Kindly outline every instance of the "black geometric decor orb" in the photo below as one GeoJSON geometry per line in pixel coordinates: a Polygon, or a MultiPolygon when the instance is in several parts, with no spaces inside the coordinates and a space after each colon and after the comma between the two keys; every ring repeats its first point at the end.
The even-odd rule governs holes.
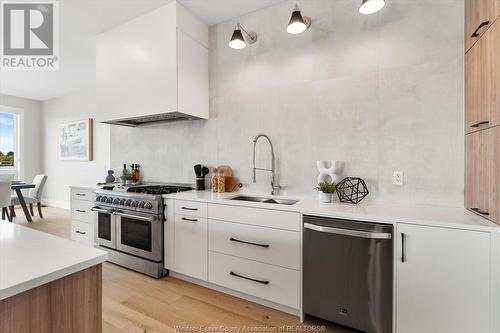
{"type": "Polygon", "coordinates": [[[354,177],[346,177],[336,185],[336,192],[341,203],[342,202],[347,202],[357,204],[369,194],[366,184],[363,179],[354,177]]]}

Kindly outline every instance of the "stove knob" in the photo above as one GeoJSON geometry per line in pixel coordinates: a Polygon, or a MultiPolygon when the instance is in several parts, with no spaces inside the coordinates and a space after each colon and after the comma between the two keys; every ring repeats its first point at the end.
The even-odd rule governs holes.
{"type": "Polygon", "coordinates": [[[113,202],[113,198],[112,197],[108,197],[106,202],[110,204],[114,203],[113,202]]]}
{"type": "Polygon", "coordinates": [[[97,196],[95,200],[96,202],[100,202],[102,197],[103,196],[97,196]]]}
{"type": "Polygon", "coordinates": [[[136,208],[138,206],[139,202],[135,200],[133,202],[132,200],[131,207],[136,208]]]}
{"type": "Polygon", "coordinates": [[[132,203],[132,200],[128,199],[125,204],[125,206],[126,206],[130,207],[132,203]]]}
{"type": "Polygon", "coordinates": [[[106,203],[107,199],[107,197],[106,196],[102,196],[100,200],[100,202],[105,203],[106,203]]]}
{"type": "Polygon", "coordinates": [[[138,204],[138,208],[142,208],[140,209],[144,208],[146,203],[143,201],[138,204]]]}
{"type": "Polygon", "coordinates": [[[126,199],[122,199],[119,201],[119,205],[125,206],[123,205],[125,205],[127,200],[126,199]]]}
{"type": "Polygon", "coordinates": [[[153,207],[152,203],[151,202],[147,202],[144,207],[146,209],[152,209],[153,207]]]}
{"type": "Polygon", "coordinates": [[[115,198],[113,201],[113,202],[114,205],[118,205],[120,203],[120,199],[119,198],[115,198]]]}

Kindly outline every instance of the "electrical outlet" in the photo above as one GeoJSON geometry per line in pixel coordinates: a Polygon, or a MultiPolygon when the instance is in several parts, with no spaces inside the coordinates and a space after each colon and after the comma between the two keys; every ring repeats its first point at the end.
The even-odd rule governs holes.
{"type": "Polygon", "coordinates": [[[393,176],[393,184],[396,185],[403,185],[404,181],[404,175],[403,171],[394,171],[393,176]]]}

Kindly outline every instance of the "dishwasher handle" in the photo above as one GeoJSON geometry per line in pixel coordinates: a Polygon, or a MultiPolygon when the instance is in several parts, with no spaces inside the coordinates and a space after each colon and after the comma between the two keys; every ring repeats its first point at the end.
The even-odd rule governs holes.
{"type": "Polygon", "coordinates": [[[329,227],[308,223],[304,223],[304,228],[320,232],[326,233],[343,235],[363,238],[374,239],[391,239],[393,234],[387,233],[373,232],[348,229],[329,227]]]}

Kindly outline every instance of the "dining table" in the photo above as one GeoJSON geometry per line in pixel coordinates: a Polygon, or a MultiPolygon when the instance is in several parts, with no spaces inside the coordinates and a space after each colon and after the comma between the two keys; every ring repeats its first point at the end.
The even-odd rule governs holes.
{"type": "Polygon", "coordinates": [[[27,183],[20,181],[13,181],[11,187],[12,190],[15,191],[17,196],[19,200],[19,202],[24,212],[26,218],[28,222],[32,222],[32,218],[29,211],[24,198],[22,191],[24,189],[29,189],[34,188],[37,186],[35,184],[27,183]]]}

